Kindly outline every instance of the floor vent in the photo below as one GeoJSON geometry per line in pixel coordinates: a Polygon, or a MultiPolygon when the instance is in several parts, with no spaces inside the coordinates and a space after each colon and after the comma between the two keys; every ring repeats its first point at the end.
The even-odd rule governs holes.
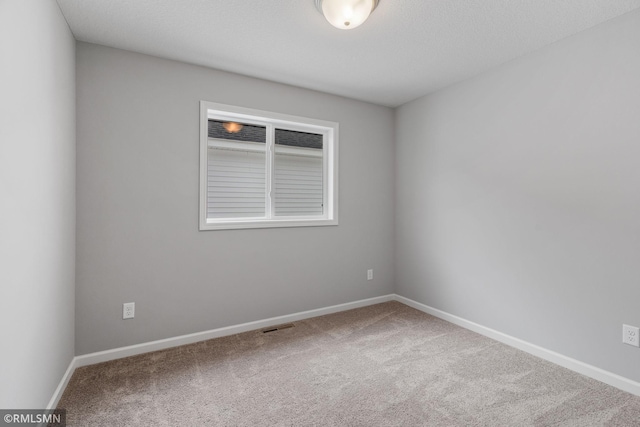
{"type": "Polygon", "coordinates": [[[274,332],[280,330],[287,329],[295,327],[295,325],[291,323],[287,324],[285,324],[272,327],[262,330],[263,333],[267,333],[274,332]]]}

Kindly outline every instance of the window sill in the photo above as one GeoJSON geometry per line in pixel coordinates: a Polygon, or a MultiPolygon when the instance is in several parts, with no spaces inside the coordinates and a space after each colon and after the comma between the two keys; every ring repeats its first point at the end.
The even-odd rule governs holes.
{"type": "Polygon", "coordinates": [[[220,230],[241,229],[272,228],[308,227],[329,226],[338,226],[338,219],[299,219],[293,220],[289,219],[277,220],[273,219],[267,220],[258,220],[252,219],[250,220],[211,221],[208,221],[200,224],[200,231],[220,230]]]}

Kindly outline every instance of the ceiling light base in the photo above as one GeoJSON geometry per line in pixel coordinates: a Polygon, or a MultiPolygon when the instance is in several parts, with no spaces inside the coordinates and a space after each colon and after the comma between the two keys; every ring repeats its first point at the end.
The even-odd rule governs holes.
{"type": "MultiPolygon", "coordinates": [[[[322,1],[324,0],[314,0],[315,5],[317,9],[320,13],[323,13],[322,6],[322,1]]],[[[374,0],[373,4],[372,11],[378,6],[379,0],[374,0]]]]}

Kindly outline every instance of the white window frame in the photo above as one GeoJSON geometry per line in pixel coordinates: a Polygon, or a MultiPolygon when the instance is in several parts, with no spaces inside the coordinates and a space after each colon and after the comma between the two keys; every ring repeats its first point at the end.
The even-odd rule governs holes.
{"type": "Polygon", "coordinates": [[[200,186],[199,227],[200,231],[211,230],[312,226],[327,226],[338,225],[338,123],[222,104],[206,101],[200,101],[200,186]],[[211,119],[256,124],[268,128],[265,146],[266,156],[266,183],[265,196],[267,200],[265,218],[207,218],[207,183],[209,139],[208,134],[208,119],[211,119]],[[274,151],[273,130],[274,128],[319,134],[323,134],[323,215],[311,216],[274,216],[271,203],[274,151]]]}

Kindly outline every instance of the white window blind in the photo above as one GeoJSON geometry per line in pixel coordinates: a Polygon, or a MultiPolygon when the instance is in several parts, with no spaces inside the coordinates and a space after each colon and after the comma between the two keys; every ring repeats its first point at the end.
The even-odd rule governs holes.
{"type": "Polygon", "coordinates": [[[235,149],[209,147],[208,154],[207,183],[207,218],[241,218],[264,217],[265,209],[265,159],[264,144],[261,144],[262,151],[243,151],[235,149]]]}
{"type": "MultiPolygon", "coordinates": [[[[291,216],[323,215],[323,167],[322,150],[307,149],[308,153],[305,153],[305,149],[298,149],[303,154],[288,154],[280,152],[279,147],[276,145],[275,164],[275,195],[274,204],[276,216],[286,215],[291,216]],[[319,150],[319,154],[313,153],[319,150]]],[[[296,149],[288,148],[289,152],[296,149]]]]}

